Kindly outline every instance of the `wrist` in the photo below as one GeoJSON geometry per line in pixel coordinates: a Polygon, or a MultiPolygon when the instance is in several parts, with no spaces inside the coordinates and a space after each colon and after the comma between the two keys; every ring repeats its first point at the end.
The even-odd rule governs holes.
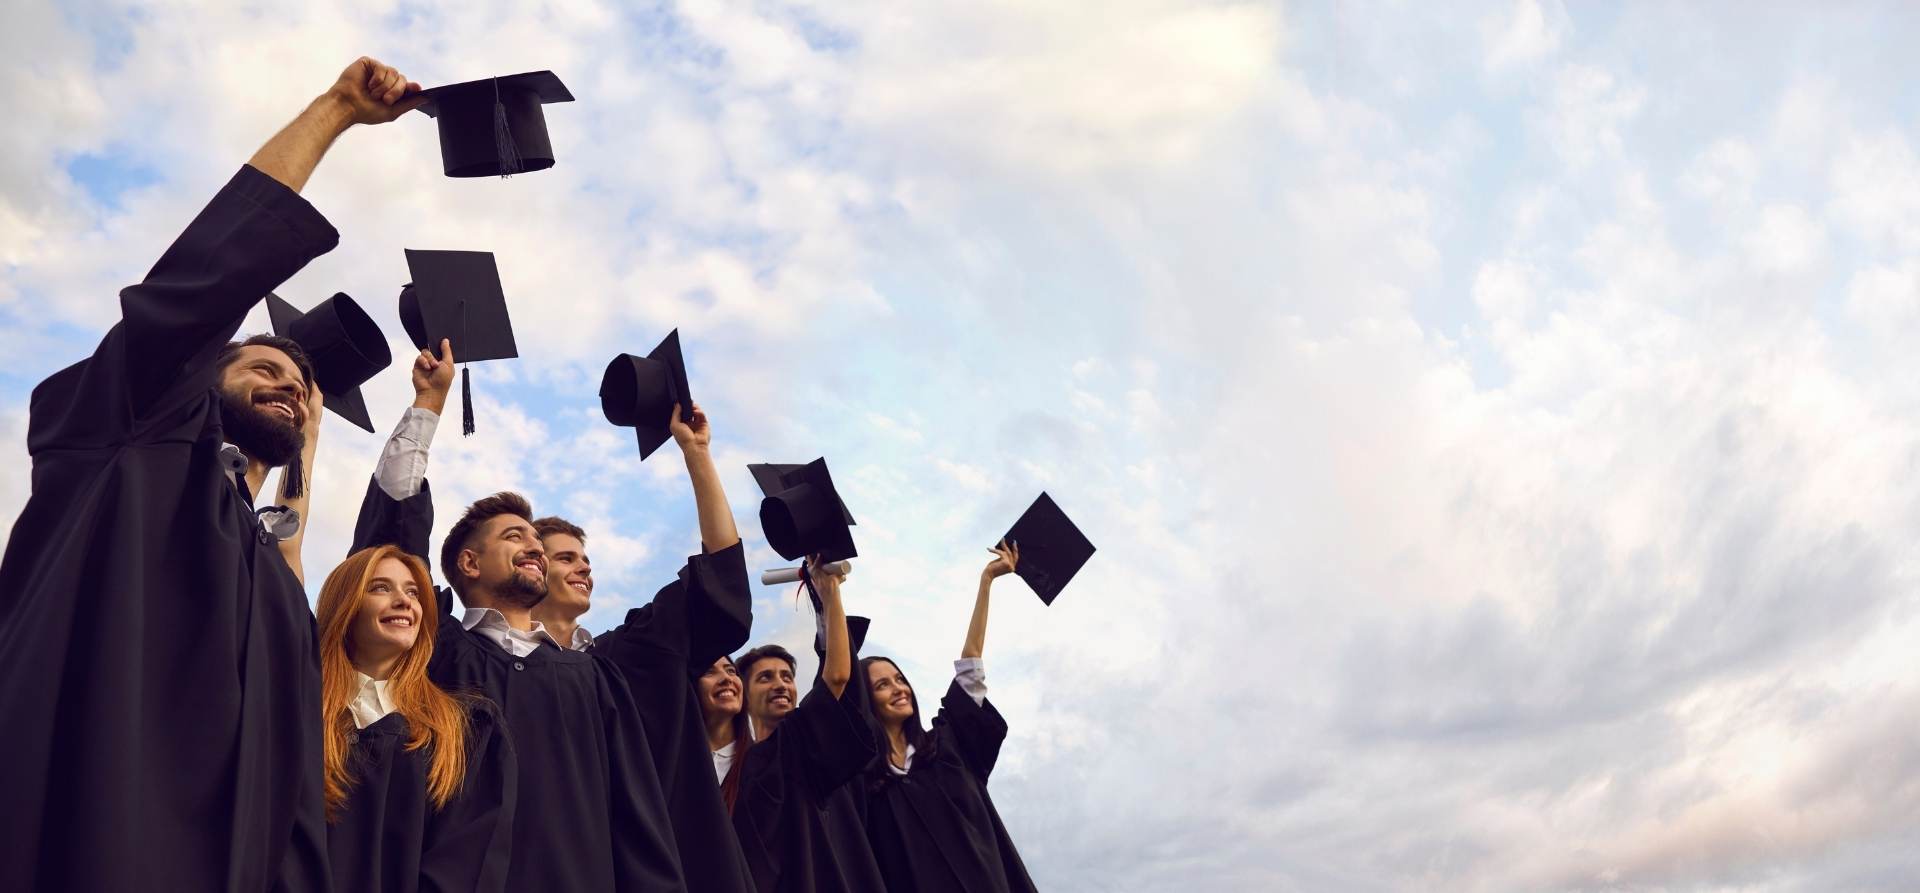
{"type": "Polygon", "coordinates": [[[446,401],[446,395],[431,392],[417,393],[412,407],[432,412],[437,416],[443,415],[446,401]]]}
{"type": "Polygon", "coordinates": [[[336,136],[350,127],[354,122],[354,109],[350,100],[336,90],[330,89],[314,100],[307,109],[308,114],[313,116],[336,136]]]}

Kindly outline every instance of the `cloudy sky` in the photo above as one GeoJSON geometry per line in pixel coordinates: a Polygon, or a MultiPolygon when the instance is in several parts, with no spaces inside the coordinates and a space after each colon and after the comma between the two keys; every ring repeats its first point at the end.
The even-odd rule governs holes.
{"type": "MultiPolygon", "coordinates": [[[[1050,491],[1101,551],[1051,609],[1014,580],[997,590],[988,648],[994,697],[1013,728],[991,791],[1044,890],[1898,890],[1920,873],[1920,687],[1914,679],[1920,515],[1920,179],[1915,12],[1901,4],[1752,4],[987,2],[404,3],[381,15],[353,5],[9,1],[0,16],[0,155],[0,516],[27,498],[26,397],[40,377],[84,355],[117,314],[116,298],[253,149],[363,53],[430,85],[531,69],[556,70],[580,101],[547,109],[559,166],[504,181],[441,178],[433,125],[421,115],[344,136],[305,193],[342,231],[341,245],[278,290],[303,306],[345,290],[395,334],[404,247],[497,252],[524,358],[475,368],[481,433],[443,426],[431,463],[443,526],[468,499],[510,486],[587,525],[601,582],[593,627],[644,601],[697,545],[685,476],[671,447],[645,462],[596,406],[599,369],[679,328],[755,567],[771,567],[745,463],[829,458],[860,525],[849,603],[925,691],[945,686],[986,549],[1038,491],[1050,491]]],[[[365,475],[410,392],[398,368],[368,388],[381,437],[334,423],[325,433],[309,565],[343,551],[365,475]]],[[[783,589],[757,599],[755,640],[804,644],[811,623],[783,589]]]]}

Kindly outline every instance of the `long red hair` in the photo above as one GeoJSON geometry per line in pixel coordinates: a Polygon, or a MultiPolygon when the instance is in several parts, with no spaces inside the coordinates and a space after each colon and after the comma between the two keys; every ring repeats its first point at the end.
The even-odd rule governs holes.
{"type": "Polygon", "coordinates": [[[358,692],[357,672],[348,654],[348,636],[361,604],[361,597],[380,563],[391,557],[405,564],[419,590],[421,618],[415,643],[398,661],[387,682],[388,695],[409,726],[408,751],[430,748],[426,792],[437,810],[458,793],[465,775],[469,726],[467,706],[431,682],[426,675],[433,649],[439,611],[426,563],[391,544],[359,550],[334,569],[322,586],[317,613],[322,688],[321,693],[326,806],[329,819],[336,819],[356,780],[347,762],[350,752],[349,736],[356,730],[348,707],[358,692]]]}

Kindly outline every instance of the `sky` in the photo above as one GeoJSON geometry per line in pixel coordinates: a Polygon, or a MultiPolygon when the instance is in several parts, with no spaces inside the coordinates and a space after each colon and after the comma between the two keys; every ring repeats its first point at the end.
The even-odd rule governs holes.
{"type": "MultiPolygon", "coordinates": [[[[1431,3],[984,2],[406,2],[379,12],[329,4],[11,0],[0,13],[0,158],[0,517],[28,498],[27,397],[37,380],[90,352],[131,284],[252,151],[363,53],[430,85],[542,68],[558,72],[579,101],[546,108],[558,166],[505,180],[442,178],[433,124],[420,115],[343,136],[303,194],[341,230],[341,244],[276,291],[303,307],[344,291],[370,310],[407,356],[394,305],[408,247],[495,251],[523,357],[473,367],[479,433],[443,424],[429,466],[443,531],[466,501],[509,487],[586,526],[599,584],[587,625],[603,629],[654,592],[698,546],[688,483],[672,446],[646,461],[597,408],[600,369],[678,329],[754,569],[781,565],[760,536],[747,462],[828,460],[859,526],[847,609],[874,618],[869,649],[895,656],[925,696],[945,688],[988,548],[1041,490],[1073,516],[1100,551],[1050,608],[1014,579],[995,587],[986,652],[992,697],[1011,729],[989,789],[1042,890],[1901,890],[1920,874],[1920,688],[1909,669],[1920,632],[1920,516],[1920,181],[1915,10],[1905,4],[1431,3]]],[[[367,473],[411,393],[399,367],[366,388],[379,435],[331,422],[324,430],[306,564],[343,554],[367,473]]],[[[812,621],[788,587],[757,591],[753,640],[806,648],[812,621]]]]}

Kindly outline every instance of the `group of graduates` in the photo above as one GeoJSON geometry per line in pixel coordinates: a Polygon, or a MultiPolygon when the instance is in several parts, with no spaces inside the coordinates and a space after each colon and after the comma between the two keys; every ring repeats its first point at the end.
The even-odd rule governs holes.
{"type": "Polygon", "coordinates": [[[887,657],[860,654],[867,621],[846,615],[842,593],[851,540],[823,464],[754,467],[769,496],[761,520],[777,550],[805,549],[798,581],[816,609],[818,675],[803,684],[793,655],[775,644],[749,649],[751,596],[743,547],[711,454],[709,419],[690,398],[662,420],[687,465],[702,547],[649,602],[597,637],[580,627],[594,592],[588,530],[503,491],[469,504],[432,553],[427,451],[451,392],[460,338],[435,338],[411,362],[414,397],[372,471],[347,558],[328,569],[310,610],[302,552],[322,410],[341,410],[342,388],[328,383],[349,341],[264,335],[231,341],[252,306],[339,240],[335,228],[298,194],[334,139],[352,126],[388,123],[432,98],[392,68],[363,57],[251,158],[121,300],[121,316],[91,356],[50,376],[33,391],[29,431],[33,490],[0,559],[0,747],[8,800],[0,815],[0,891],[122,891],[1024,891],[1034,886],[986,791],[1007,726],[987,697],[982,657],[992,582],[1022,569],[1022,541],[1003,539],[984,569],[954,676],[929,724],[903,671],[887,657]],[[272,470],[280,469],[273,506],[256,508],[272,470]]]}

